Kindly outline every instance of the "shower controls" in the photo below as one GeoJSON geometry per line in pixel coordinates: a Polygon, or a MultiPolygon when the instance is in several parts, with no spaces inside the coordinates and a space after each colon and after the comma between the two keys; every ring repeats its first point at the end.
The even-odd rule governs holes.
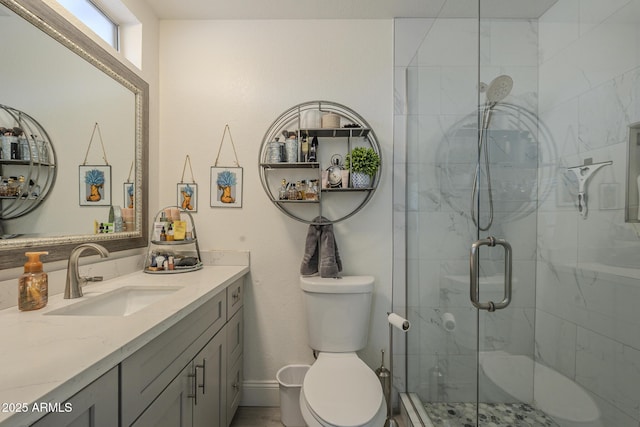
{"type": "Polygon", "coordinates": [[[596,171],[605,166],[613,164],[613,162],[609,161],[597,163],[593,163],[591,158],[588,158],[583,165],[568,168],[568,170],[573,172],[577,178],[579,186],[577,203],[578,205],[578,211],[585,220],[588,214],[587,191],[587,185],[590,179],[596,171]]]}
{"type": "Polygon", "coordinates": [[[512,246],[505,240],[490,236],[484,239],[481,239],[473,243],[471,247],[470,258],[470,298],[474,307],[492,312],[496,310],[505,308],[511,303],[512,287],[512,246]],[[489,301],[487,302],[480,302],[479,276],[479,249],[482,245],[491,247],[500,246],[504,247],[504,296],[502,301],[498,302],[489,301]]]}

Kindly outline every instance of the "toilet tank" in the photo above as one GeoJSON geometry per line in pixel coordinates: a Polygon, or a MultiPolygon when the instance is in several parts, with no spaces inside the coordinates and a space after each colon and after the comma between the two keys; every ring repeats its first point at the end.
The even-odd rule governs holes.
{"type": "Polygon", "coordinates": [[[304,295],[309,336],[309,344],[312,349],[323,352],[352,352],[362,349],[367,345],[374,277],[370,276],[347,276],[340,278],[322,278],[314,275],[313,277],[301,277],[300,282],[304,295]]]}

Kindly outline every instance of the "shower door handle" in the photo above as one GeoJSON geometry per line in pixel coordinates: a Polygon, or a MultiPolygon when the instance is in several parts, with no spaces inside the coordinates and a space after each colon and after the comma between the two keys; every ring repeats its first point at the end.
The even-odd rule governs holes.
{"type": "Polygon", "coordinates": [[[472,244],[470,255],[470,298],[472,303],[476,308],[487,310],[493,312],[498,309],[502,309],[507,307],[511,301],[512,289],[512,250],[511,246],[506,240],[500,239],[491,236],[484,239],[480,239],[472,244]],[[480,294],[479,285],[479,249],[482,245],[491,247],[500,246],[504,248],[505,255],[504,278],[504,296],[502,302],[492,302],[494,301],[482,302],[479,301],[480,294]]]}

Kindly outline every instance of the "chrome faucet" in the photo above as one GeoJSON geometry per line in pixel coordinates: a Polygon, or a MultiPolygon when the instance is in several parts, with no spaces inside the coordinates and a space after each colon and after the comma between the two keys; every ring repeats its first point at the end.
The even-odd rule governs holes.
{"type": "Polygon", "coordinates": [[[83,297],[82,288],[88,281],[99,281],[103,278],[99,276],[95,277],[81,277],[79,274],[79,270],[78,263],[81,253],[87,249],[91,249],[98,253],[103,258],[109,257],[109,251],[101,245],[93,243],[85,243],[77,246],[72,250],[68,262],[66,282],[64,297],[66,299],[71,299],[83,297]]]}

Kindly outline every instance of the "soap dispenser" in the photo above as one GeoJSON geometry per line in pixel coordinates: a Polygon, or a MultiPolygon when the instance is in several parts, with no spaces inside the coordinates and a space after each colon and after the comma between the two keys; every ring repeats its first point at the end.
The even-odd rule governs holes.
{"type": "Polygon", "coordinates": [[[48,299],[48,276],[43,270],[43,265],[40,259],[40,255],[47,255],[49,252],[26,252],[24,255],[28,257],[28,261],[24,265],[24,273],[19,278],[18,307],[20,311],[27,311],[40,309],[46,306],[48,299]]]}

